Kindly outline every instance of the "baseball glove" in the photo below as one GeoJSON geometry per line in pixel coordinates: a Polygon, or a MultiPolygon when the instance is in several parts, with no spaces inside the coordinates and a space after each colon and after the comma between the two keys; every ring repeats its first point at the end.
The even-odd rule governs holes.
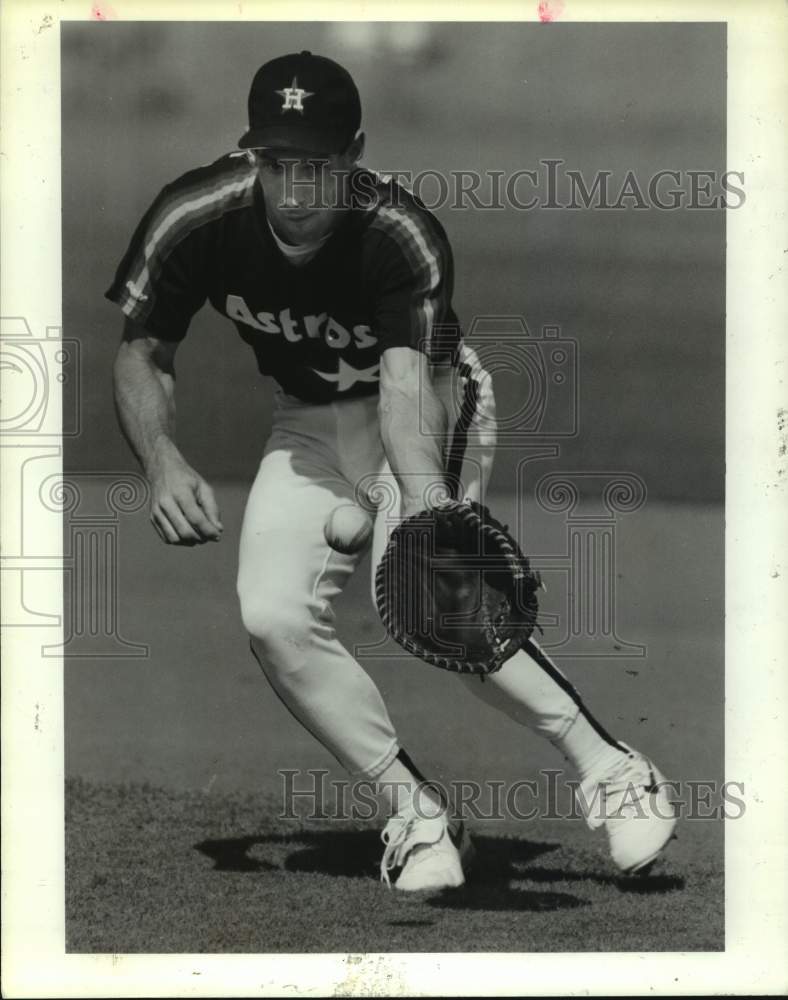
{"type": "Polygon", "coordinates": [[[406,519],[394,529],[375,575],[375,593],[377,608],[388,633],[408,652],[442,669],[465,673],[487,674],[498,670],[529,638],[535,626],[538,609],[536,591],[542,583],[506,527],[492,517],[486,507],[474,502],[454,500],[406,519]]]}

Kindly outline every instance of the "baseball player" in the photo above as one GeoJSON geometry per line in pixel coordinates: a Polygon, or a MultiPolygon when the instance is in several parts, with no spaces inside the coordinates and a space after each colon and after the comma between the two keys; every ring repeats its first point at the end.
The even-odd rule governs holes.
{"type": "MultiPolygon", "coordinates": [[[[121,426],[151,485],[151,521],[164,542],[186,546],[221,540],[223,527],[213,490],[177,447],[175,432],[175,355],[194,315],[207,301],[234,325],[276,387],[273,427],[246,505],[241,535],[237,585],[242,619],[258,662],[280,700],[352,775],[373,781],[390,816],[383,833],[382,879],[404,891],[460,886],[472,845],[463,825],[450,823],[445,804],[429,790],[402,747],[376,684],[335,637],[333,603],[361,559],[362,551],[338,551],[326,541],[325,523],[341,503],[377,508],[372,544],[373,573],[395,521],[439,502],[450,492],[478,501],[484,494],[495,442],[493,389],[477,358],[464,344],[452,306],[453,254],[439,221],[404,189],[359,166],[364,144],[359,94],[347,71],[329,59],[303,51],[269,61],[255,74],[248,100],[249,126],[236,151],[185,174],[163,189],[139,223],[106,297],[120,306],[126,320],[113,374],[121,426]]],[[[613,862],[626,873],[646,869],[670,840],[675,820],[653,763],[609,735],[590,714],[572,686],[537,646],[520,651],[485,681],[462,679],[471,692],[551,741],[576,768],[587,803],[604,787],[607,807],[603,816],[589,811],[588,824],[606,826],[613,862]]]]}

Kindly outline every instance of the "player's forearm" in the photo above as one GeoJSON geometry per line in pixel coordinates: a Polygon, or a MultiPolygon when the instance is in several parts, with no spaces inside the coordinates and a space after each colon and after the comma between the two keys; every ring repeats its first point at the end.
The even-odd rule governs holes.
{"type": "Polygon", "coordinates": [[[443,453],[447,424],[445,408],[435,393],[424,360],[419,363],[425,366],[420,372],[418,364],[409,364],[401,370],[387,371],[383,366],[379,411],[381,434],[386,455],[402,494],[402,512],[404,517],[423,510],[429,497],[435,498],[435,488],[445,481],[443,453]]]}
{"type": "Polygon", "coordinates": [[[114,389],[118,417],[123,433],[143,468],[148,474],[163,454],[174,449],[175,413],[174,372],[163,369],[139,341],[122,343],[117,354],[114,369],[114,389]]]}
{"type": "Polygon", "coordinates": [[[173,359],[177,343],[158,340],[127,324],[114,367],[115,396],[120,423],[125,435],[141,464],[151,487],[151,519],[162,540],[170,544],[190,545],[219,540],[223,529],[216,499],[210,486],[185,460],[174,443],[175,412],[173,359]]]}

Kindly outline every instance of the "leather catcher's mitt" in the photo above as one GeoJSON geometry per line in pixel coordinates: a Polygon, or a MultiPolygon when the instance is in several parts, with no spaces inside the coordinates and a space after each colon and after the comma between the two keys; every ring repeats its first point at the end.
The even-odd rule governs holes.
{"type": "Polygon", "coordinates": [[[408,518],[394,529],[375,575],[376,607],[389,634],[410,653],[438,667],[458,672],[484,674],[494,672],[527,641],[535,627],[538,608],[536,592],[542,581],[504,525],[493,518],[487,509],[474,501],[452,501],[408,518]]]}

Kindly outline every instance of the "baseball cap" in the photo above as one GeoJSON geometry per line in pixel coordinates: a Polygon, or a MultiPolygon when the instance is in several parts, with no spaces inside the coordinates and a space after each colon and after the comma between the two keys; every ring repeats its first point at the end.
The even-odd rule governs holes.
{"type": "Polygon", "coordinates": [[[358,131],[361,121],[361,107],[358,91],[349,73],[333,60],[304,51],[277,58],[264,64],[254,76],[248,99],[249,128],[239,141],[239,148],[275,147],[301,149],[322,153],[338,153],[344,150],[358,131]]]}

